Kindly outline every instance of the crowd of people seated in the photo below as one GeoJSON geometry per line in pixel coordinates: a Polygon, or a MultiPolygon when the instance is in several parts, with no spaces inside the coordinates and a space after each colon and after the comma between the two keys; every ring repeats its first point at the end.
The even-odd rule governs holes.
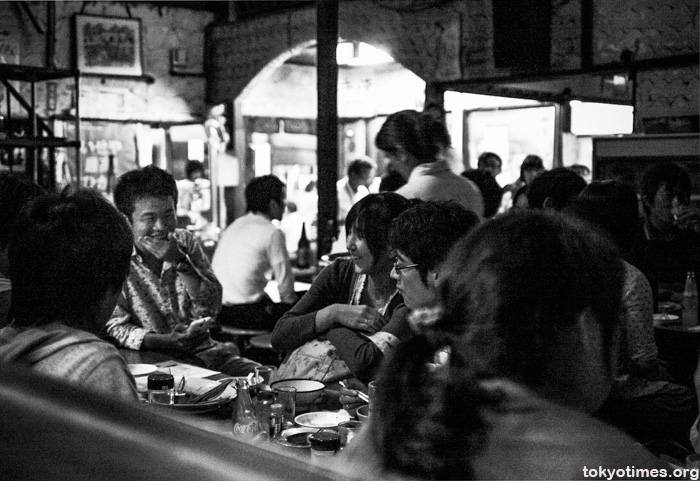
{"type": "Polygon", "coordinates": [[[48,194],[21,177],[0,175],[0,362],[22,364],[38,373],[113,394],[130,403],[138,399],[133,379],[118,349],[159,351],[173,358],[234,376],[248,376],[259,363],[244,356],[235,343],[214,339],[209,331],[188,331],[191,321],[210,316],[221,325],[270,331],[272,348],[281,354],[277,379],[306,378],[337,386],[339,404],[352,411],[371,380],[379,387],[372,420],[339,459],[346,474],[359,478],[405,476],[434,479],[581,478],[583,466],[630,466],[652,470],[666,465],[639,444],[666,439],[692,450],[691,434],[698,418],[697,391],[669,377],[655,343],[653,314],[661,301],[677,301],[687,271],[700,271],[700,210],[692,204],[689,172],[669,161],[646,170],[638,188],[618,180],[588,182],[583,170],[560,167],[547,171],[536,154],[524,158],[519,180],[501,189],[496,180],[503,162],[493,151],[480,155],[477,169],[457,176],[448,163],[451,140],[443,119],[428,112],[405,110],[389,116],[374,140],[401,181],[375,194],[375,163],[357,158],[343,184],[347,253],[320,271],[303,296],[296,293],[285,236],[275,223],[282,218],[286,204],[285,183],[271,175],[254,178],[245,188],[247,212],[224,231],[211,262],[192,232],[177,228],[178,188],[172,175],[154,165],[128,172],[118,179],[112,204],[93,191],[80,189],[48,194]],[[264,290],[271,273],[276,281],[282,303],[274,303],[264,290]]]}

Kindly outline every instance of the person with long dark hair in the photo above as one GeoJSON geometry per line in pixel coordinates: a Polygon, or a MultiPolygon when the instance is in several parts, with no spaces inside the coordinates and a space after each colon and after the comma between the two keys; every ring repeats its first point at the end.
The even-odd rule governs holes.
{"type": "MultiPolygon", "coordinates": [[[[420,316],[413,326],[420,334],[400,344],[378,378],[378,392],[368,427],[353,441],[347,453],[348,472],[357,477],[409,476],[427,479],[573,479],[587,477],[586,469],[613,466],[662,469],[663,464],[621,432],[589,416],[605,401],[613,383],[614,354],[617,350],[617,315],[620,309],[623,269],[617,250],[607,239],[585,225],[556,213],[520,212],[487,221],[456,244],[446,262],[447,270],[440,291],[443,306],[431,316],[420,316]],[[447,360],[440,362],[440,352],[447,352],[447,360]]],[[[645,476],[633,473],[629,477],[645,476]]]]}
{"type": "Polygon", "coordinates": [[[395,169],[399,171],[407,180],[406,184],[399,188],[396,192],[410,199],[416,198],[422,200],[445,201],[453,200],[482,218],[484,214],[484,202],[478,187],[472,181],[453,173],[448,161],[451,139],[444,122],[438,120],[430,113],[411,110],[403,110],[390,115],[382,126],[375,139],[376,146],[383,152],[395,169]]]}

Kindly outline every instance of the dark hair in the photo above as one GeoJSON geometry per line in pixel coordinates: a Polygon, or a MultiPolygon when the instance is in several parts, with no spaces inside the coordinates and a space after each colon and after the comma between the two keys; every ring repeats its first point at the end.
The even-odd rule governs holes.
{"type": "Polygon", "coordinates": [[[347,169],[347,173],[348,177],[355,175],[361,175],[365,172],[372,169],[376,169],[376,164],[368,157],[361,157],[353,160],[349,163],[347,169]]]}
{"type": "Polygon", "coordinates": [[[275,201],[283,204],[285,184],[280,179],[273,175],[266,175],[255,178],[248,183],[245,190],[245,195],[247,210],[249,212],[255,212],[268,213],[270,206],[270,201],[275,201]]]}
{"type": "Polygon", "coordinates": [[[414,262],[419,265],[418,269],[424,283],[426,282],[428,270],[435,268],[444,261],[454,243],[479,223],[479,217],[472,211],[467,209],[453,201],[446,202],[426,201],[412,207],[402,213],[392,222],[389,239],[392,248],[400,250],[414,262]]]}
{"type": "Polygon", "coordinates": [[[581,164],[574,164],[569,166],[568,167],[568,168],[578,175],[583,177],[587,176],[591,174],[591,172],[590,168],[585,165],[581,164]]]}
{"type": "Polygon", "coordinates": [[[616,250],[608,240],[581,222],[556,213],[528,211],[522,213],[508,214],[483,223],[455,245],[445,263],[447,269],[440,291],[443,304],[442,314],[421,334],[399,344],[379,377],[379,395],[376,404],[377,422],[370,426],[385,467],[393,471],[431,479],[465,479],[475,477],[471,460],[486,444],[488,422],[484,416],[484,409],[498,409],[499,397],[480,383],[486,379],[506,378],[534,389],[547,385],[557,336],[579,321],[581,314],[589,312],[600,327],[603,351],[610,370],[622,295],[623,267],[616,250]],[[449,363],[433,373],[427,366],[440,348],[450,348],[449,363]]]}
{"type": "Polygon", "coordinates": [[[594,181],[585,188],[565,211],[604,229],[618,247],[623,255],[627,253],[631,247],[640,221],[637,195],[631,186],[621,181],[615,180],[607,180],[603,181],[594,181]]]}
{"type": "Polygon", "coordinates": [[[502,160],[499,155],[493,152],[487,152],[489,151],[485,152],[484,152],[478,156],[477,165],[477,166],[482,163],[487,161],[489,158],[493,158],[497,160],[499,164],[499,167],[502,167],[502,160]]]}
{"type": "Polygon", "coordinates": [[[354,230],[359,237],[365,240],[372,255],[377,259],[383,250],[389,246],[389,233],[392,221],[411,205],[410,201],[401,195],[391,192],[369,194],[353,205],[346,217],[346,231],[348,236],[354,230]]]}
{"type": "Polygon", "coordinates": [[[521,164],[520,171],[520,180],[523,181],[524,179],[524,173],[527,171],[540,171],[544,170],[544,167],[542,158],[533,154],[531,154],[526,156],[521,164]]]}
{"type": "Polygon", "coordinates": [[[192,174],[196,172],[201,172],[203,176],[205,171],[202,162],[192,160],[187,162],[185,170],[186,178],[189,179],[192,174]]]}
{"type": "Polygon", "coordinates": [[[7,246],[11,232],[13,228],[15,219],[22,206],[31,200],[45,193],[44,188],[29,180],[24,174],[5,172],[0,172],[0,250],[7,246]]]}
{"type": "Polygon", "coordinates": [[[395,170],[389,170],[385,175],[381,177],[379,188],[379,192],[393,192],[397,190],[407,183],[407,181],[401,173],[395,170]]]}
{"type": "Polygon", "coordinates": [[[82,189],[72,193],[68,188],[60,194],[52,194],[39,197],[26,206],[18,217],[17,226],[10,241],[9,250],[10,275],[12,280],[12,309],[15,324],[25,326],[61,321],[71,326],[94,331],[92,315],[103,300],[106,293],[119,291],[128,273],[133,246],[132,230],[122,215],[96,191],[82,189]]]}
{"type": "Polygon", "coordinates": [[[125,215],[131,222],[131,217],[134,211],[136,201],[148,197],[172,197],[176,205],[178,198],[177,186],[173,177],[167,172],[155,166],[151,165],[141,169],[128,172],[124,174],[119,178],[114,191],[114,201],[117,209],[125,215]]]}
{"type": "Polygon", "coordinates": [[[655,164],[645,170],[640,181],[640,192],[643,202],[644,209],[648,214],[648,204],[653,204],[655,196],[661,186],[666,185],[672,195],[677,195],[683,200],[687,200],[690,196],[692,184],[690,176],[687,171],[675,163],[671,162],[660,163],[655,164]]]}
{"type": "Polygon", "coordinates": [[[434,162],[441,150],[450,147],[451,141],[449,133],[444,123],[436,119],[428,113],[420,113],[414,110],[403,110],[390,115],[383,124],[375,139],[375,143],[378,148],[387,152],[394,153],[401,147],[408,153],[414,156],[421,163],[434,162]]]}
{"type": "Polygon", "coordinates": [[[529,184],[527,192],[528,204],[530,208],[540,209],[544,207],[544,203],[547,198],[551,198],[553,202],[553,206],[555,210],[561,210],[587,186],[586,182],[583,178],[567,168],[562,167],[544,172],[538,176],[529,184]]]}

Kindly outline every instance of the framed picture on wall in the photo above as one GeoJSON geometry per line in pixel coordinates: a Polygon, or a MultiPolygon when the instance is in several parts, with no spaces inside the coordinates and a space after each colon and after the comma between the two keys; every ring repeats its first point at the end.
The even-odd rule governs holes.
{"type": "Polygon", "coordinates": [[[74,18],[74,52],[75,66],[82,73],[101,74],[108,75],[139,76],[143,75],[142,56],[141,25],[140,19],[133,19],[97,16],[76,14],[74,18]]]}

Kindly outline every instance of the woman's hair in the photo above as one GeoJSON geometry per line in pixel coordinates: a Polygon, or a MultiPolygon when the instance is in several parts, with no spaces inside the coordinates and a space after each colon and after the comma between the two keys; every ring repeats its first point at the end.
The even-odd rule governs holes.
{"type": "Polygon", "coordinates": [[[391,224],[394,219],[411,205],[410,201],[401,195],[391,192],[385,192],[376,194],[369,194],[353,205],[346,218],[346,229],[348,236],[354,229],[358,237],[365,240],[372,255],[376,260],[389,245],[389,233],[391,224]]]}
{"type": "Polygon", "coordinates": [[[537,155],[531,154],[526,156],[521,164],[520,171],[520,176],[519,180],[524,181],[524,173],[527,171],[544,171],[543,159],[537,155]]]}
{"type": "Polygon", "coordinates": [[[602,228],[614,241],[624,256],[631,248],[640,221],[637,195],[631,186],[618,180],[606,180],[602,181],[594,181],[586,187],[565,211],[602,228]]]}
{"type": "Polygon", "coordinates": [[[418,112],[414,110],[403,110],[390,115],[385,121],[375,139],[375,143],[378,148],[390,153],[395,153],[402,147],[407,153],[412,155],[422,163],[434,162],[442,151],[450,147],[451,140],[445,124],[426,112],[418,112]]]}
{"type": "Polygon", "coordinates": [[[605,237],[581,222],[555,213],[525,211],[501,216],[482,224],[455,245],[445,263],[447,270],[440,291],[442,302],[441,314],[422,333],[399,345],[379,377],[379,395],[376,406],[378,422],[371,425],[385,468],[396,472],[434,479],[462,479],[475,477],[471,460],[485,446],[489,428],[483,414],[485,408],[498,408],[498,394],[483,387],[479,381],[494,378],[506,378],[535,389],[547,383],[557,337],[578,323],[581,314],[590,313],[599,324],[604,353],[610,369],[621,297],[623,269],[616,249],[605,237]],[[427,366],[442,348],[450,350],[449,363],[436,371],[427,366]]]}

